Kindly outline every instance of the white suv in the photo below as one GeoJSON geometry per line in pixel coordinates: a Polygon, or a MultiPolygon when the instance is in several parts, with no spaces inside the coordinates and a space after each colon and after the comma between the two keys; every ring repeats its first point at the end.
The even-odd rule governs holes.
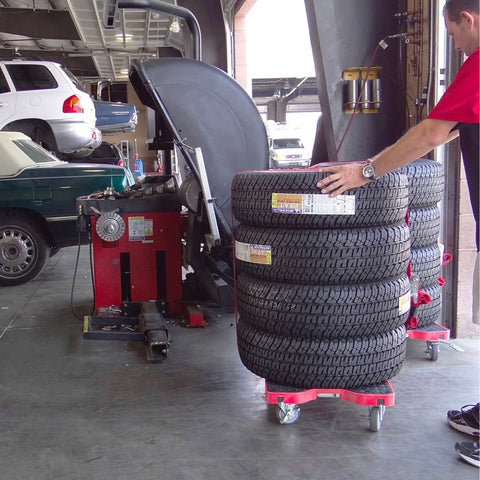
{"type": "Polygon", "coordinates": [[[61,158],[78,157],[86,156],[99,146],[102,139],[101,132],[95,127],[96,119],[93,101],[73,74],[58,63],[34,60],[16,59],[6,61],[0,59],[0,130],[22,132],[61,158]]]}

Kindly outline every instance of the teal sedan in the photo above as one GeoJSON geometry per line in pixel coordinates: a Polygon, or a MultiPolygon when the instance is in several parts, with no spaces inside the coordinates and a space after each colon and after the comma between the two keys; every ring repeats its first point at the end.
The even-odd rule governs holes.
{"type": "Polygon", "coordinates": [[[0,285],[9,286],[24,283],[36,277],[42,270],[48,258],[61,248],[78,244],[76,198],[111,188],[119,192],[134,184],[134,180],[129,170],[119,166],[94,164],[72,164],[59,160],[22,133],[12,132],[0,132],[0,285]]]}

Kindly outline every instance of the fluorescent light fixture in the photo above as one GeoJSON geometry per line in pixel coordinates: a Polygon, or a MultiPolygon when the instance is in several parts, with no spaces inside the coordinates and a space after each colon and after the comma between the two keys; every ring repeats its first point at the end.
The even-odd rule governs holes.
{"type": "Polygon", "coordinates": [[[133,39],[133,35],[131,34],[125,34],[125,36],[122,34],[120,33],[115,35],[115,38],[120,41],[128,41],[133,39]]]}

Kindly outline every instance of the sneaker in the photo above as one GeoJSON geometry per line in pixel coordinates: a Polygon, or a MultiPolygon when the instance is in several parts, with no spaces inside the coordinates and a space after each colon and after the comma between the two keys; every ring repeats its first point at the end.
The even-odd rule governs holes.
{"type": "Polygon", "coordinates": [[[480,452],[479,443],[475,442],[463,442],[455,444],[455,449],[458,455],[467,462],[477,467],[480,467],[480,463],[479,452],[480,452]]]}
{"type": "Polygon", "coordinates": [[[461,411],[453,410],[448,411],[447,416],[449,424],[454,428],[462,432],[470,434],[470,435],[479,436],[480,432],[479,421],[479,402],[475,406],[469,405],[462,407],[461,411]],[[472,407],[468,409],[468,407],[472,407]]]}

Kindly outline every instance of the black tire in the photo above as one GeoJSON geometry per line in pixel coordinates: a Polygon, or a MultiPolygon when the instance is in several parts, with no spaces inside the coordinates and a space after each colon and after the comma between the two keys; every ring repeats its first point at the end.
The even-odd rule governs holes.
{"type": "Polygon", "coordinates": [[[438,283],[438,280],[441,275],[442,261],[440,250],[438,244],[434,244],[429,246],[418,249],[411,249],[411,272],[419,276],[421,289],[424,289],[438,283]]]}
{"type": "Polygon", "coordinates": [[[332,286],[287,284],[270,282],[254,278],[240,273],[237,284],[237,293],[238,307],[241,319],[258,329],[275,334],[296,338],[323,339],[369,336],[391,331],[405,324],[408,318],[410,303],[410,285],[407,273],[396,279],[358,285],[336,285],[332,286]]]}
{"type": "Polygon", "coordinates": [[[409,210],[409,224],[411,240],[411,248],[421,248],[436,243],[439,237],[440,231],[440,210],[436,205],[430,207],[414,209],[409,210]]]}
{"type": "Polygon", "coordinates": [[[387,174],[375,181],[356,189],[346,191],[343,195],[355,195],[355,215],[333,215],[281,213],[272,211],[272,193],[321,194],[315,184],[326,175],[313,170],[295,171],[251,171],[238,174],[234,177],[232,184],[232,205],[234,216],[238,221],[249,225],[262,227],[301,228],[330,228],[359,227],[397,224],[405,219],[408,202],[408,189],[406,176],[398,172],[387,174]]]}
{"type": "Polygon", "coordinates": [[[404,174],[408,177],[409,205],[410,209],[417,208],[421,208],[436,205],[443,197],[445,179],[444,178],[443,166],[438,162],[428,159],[418,159],[396,170],[404,174]]]}
{"type": "Polygon", "coordinates": [[[419,306],[416,311],[416,316],[418,319],[418,323],[417,328],[420,328],[428,326],[440,320],[442,307],[442,295],[441,288],[437,283],[426,288],[422,288],[421,290],[429,294],[431,298],[431,302],[428,304],[419,306]]]}
{"type": "Polygon", "coordinates": [[[0,215],[0,286],[12,286],[22,284],[36,277],[43,269],[49,254],[49,249],[42,229],[37,225],[33,219],[26,215],[18,212],[12,214],[4,214],[0,215]]]}
{"type": "Polygon", "coordinates": [[[354,388],[381,383],[394,377],[400,370],[405,357],[406,343],[405,327],[401,327],[393,331],[375,336],[333,340],[308,340],[276,335],[256,329],[240,318],[237,327],[237,338],[240,357],[246,368],[269,381],[282,385],[300,388],[354,388]]]}
{"type": "Polygon", "coordinates": [[[281,229],[265,229],[240,224],[236,233],[236,255],[239,260],[239,270],[258,278],[281,282],[309,284],[321,284],[368,283],[389,278],[395,278],[407,271],[410,254],[409,230],[406,223],[392,226],[358,229],[295,230],[281,229]],[[243,252],[248,249],[247,245],[259,245],[271,247],[271,264],[253,263],[244,259],[243,252]]]}

